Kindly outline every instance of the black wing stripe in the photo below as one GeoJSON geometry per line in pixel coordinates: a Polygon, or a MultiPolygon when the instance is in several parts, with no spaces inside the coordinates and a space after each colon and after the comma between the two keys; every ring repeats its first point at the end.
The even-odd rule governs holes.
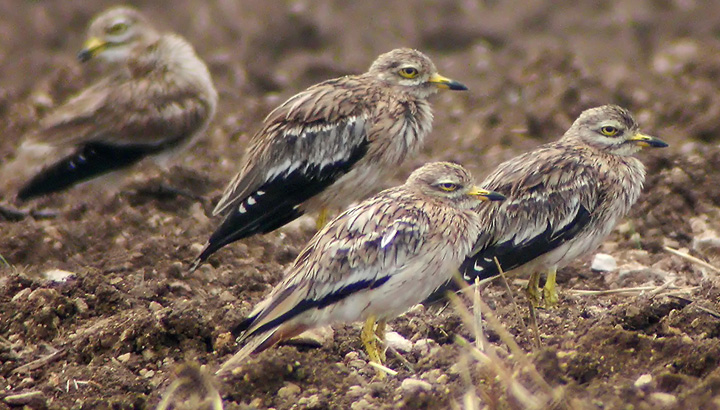
{"type": "Polygon", "coordinates": [[[101,175],[132,165],[148,155],[153,154],[164,148],[164,146],[112,145],[101,143],[88,143],[69,156],[55,163],[44,169],[23,186],[18,195],[18,199],[25,200],[63,190],[81,182],[89,180],[101,175]]]}
{"type": "Polygon", "coordinates": [[[461,266],[460,271],[467,282],[472,284],[477,276],[480,280],[500,274],[493,258],[497,258],[500,265],[505,272],[519,267],[550,251],[554,250],[569,240],[573,239],[590,221],[590,213],[582,204],[572,221],[558,231],[554,231],[549,224],[544,232],[520,244],[513,244],[513,239],[486,248],[467,258],[461,266]]]}
{"type": "MultiPolygon", "coordinates": [[[[476,277],[481,280],[495,276],[499,274],[494,258],[497,258],[503,271],[507,272],[523,265],[544,254],[553,250],[569,240],[573,239],[590,222],[590,212],[581,204],[575,217],[563,229],[554,232],[549,225],[543,233],[520,244],[513,245],[513,239],[484,248],[475,254],[470,256],[464,261],[459,270],[463,277],[469,284],[473,284],[476,277]]],[[[429,304],[434,303],[445,298],[446,292],[455,292],[460,290],[455,280],[450,280],[433,292],[423,303],[429,304]]]]}
{"type": "Polygon", "coordinates": [[[280,175],[260,187],[240,204],[232,208],[216,231],[212,234],[205,248],[192,265],[197,267],[216,251],[228,244],[255,234],[270,232],[296,219],[304,213],[300,208],[301,204],[321,192],[345,174],[367,153],[368,142],[364,141],[361,145],[355,148],[349,158],[332,163],[313,165],[305,163],[286,174],[280,175]]]}
{"type": "MultiPolygon", "coordinates": [[[[274,328],[306,311],[313,309],[322,309],[330,305],[338,302],[362,290],[369,290],[377,288],[381,286],[389,280],[391,276],[386,276],[381,278],[359,281],[338,289],[318,300],[310,299],[303,300],[297,305],[287,312],[255,329],[253,333],[259,334],[274,328]]],[[[251,326],[259,317],[249,317],[242,322],[232,330],[233,335],[237,337],[251,326]]]]}

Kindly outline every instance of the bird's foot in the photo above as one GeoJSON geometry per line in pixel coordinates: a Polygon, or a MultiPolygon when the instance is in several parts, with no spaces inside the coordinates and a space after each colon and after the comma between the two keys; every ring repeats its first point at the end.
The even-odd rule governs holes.
{"type": "Polygon", "coordinates": [[[543,288],[542,297],[543,295],[544,308],[549,309],[553,308],[559,303],[559,297],[556,286],[556,269],[552,269],[548,271],[546,282],[543,288]]]}
{"type": "MultiPolygon", "coordinates": [[[[376,316],[369,316],[363,327],[361,335],[361,339],[368,355],[369,361],[382,365],[386,357],[384,349],[381,345],[381,340],[378,336],[378,332],[381,332],[384,338],[385,321],[381,321],[376,325],[376,316]]],[[[383,371],[377,369],[377,375],[380,380],[384,379],[386,375],[383,371]]]]}
{"type": "Polygon", "coordinates": [[[540,274],[536,272],[533,272],[530,277],[527,287],[525,290],[528,299],[533,307],[536,308],[541,307],[542,293],[539,287],[540,274]]]}

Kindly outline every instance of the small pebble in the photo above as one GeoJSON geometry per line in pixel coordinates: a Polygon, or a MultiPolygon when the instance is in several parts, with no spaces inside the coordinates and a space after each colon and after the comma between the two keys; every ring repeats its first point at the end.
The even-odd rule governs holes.
{"type": "Polygon", "coordinates": [[[326,327],[314,328],[306,331],[287,341],[291,344],[320,347],[330,344],[334,338],[334,332],[331,326],[324,326],[326,327]]]}
{"type": "Polygon", "coordinates": [[[387,332],[385,336],[386,340],[387,346],[392,348],[400,352],[406,353],[411,351],[413,347],[413,343],[405,338],[397,332],[387,332]]]}
{"type": "Polygon", "coordinates": [[[616,259],[612,256],[608,254],[601,253],[597,253],[594,257],[591,266],[592,271],[605,272],[611,272],[617,269],[617,264],[616,259]]]}
{"type": "Polygon", "coordinates": [[[57,269],[52,269],[47,271],[43,274],[46,280],[53,282],[59,283],[63,283],[75,277],[76,275],[75,273],[63,270],[57,269]]]}
{"type": "Polygon", "coordinates": [[[432,385],[426,381],[410,378],[406,378],[408,379],[404,379],[400,387],[403,392],[409,394],[413,394],[418,393],[424,391],[432,391],[432,385]]]}
{"type": "Polygon", "coordinates": [[[118,361],[123,362],[121,363],[126,363],[130,360],[131,356],[131,353],[127,352],[129,353],[127,353],[120,355],[117,357],[118,361]]]}
{"type": "Polygon", "coordinates": [[[420,339],[415,342],[412,348],[412,352],[419,355],[424,356],[430,354],[434,349],[438,347],[437,342],[431,339],[420,339]]]}
{"type": "Polygon", "coordinates": [[[653,378],[651,374],[643,374],[634,382],[634,386],[637,388],[642,389],[646,387],[652,382],[653,378]]]}
{"type": "Polygon", "coordinates": [[[277,392],[278,397],[287,399],[287,398],[298,395],[301,391],[301,388],[297,385],[293,383],[288,382],[281,388],[277,392]]]}
{"type": "Polygon", "coordinates": [[[663,408],[669,408],[675,405],[678,399],[673,395],[668,393],[660,392],[656,392],[649,395],[649,401],[654,404],[663,408]]]}

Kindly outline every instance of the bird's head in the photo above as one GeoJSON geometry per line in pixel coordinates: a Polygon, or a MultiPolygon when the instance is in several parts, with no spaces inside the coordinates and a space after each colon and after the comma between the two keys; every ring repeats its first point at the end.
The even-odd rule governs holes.
{"type": "Polygon", "coordinates": [[[474,185],[472,177],[466,169],[460,165],[446,162],[434,162],[426,165],[414,171],[407,180],[406,185],[421,192],[425,196],[429,198],[438,199],[451,206],[460,209],[471,209],[483,201],[492,201],[505,200],[504,196],[498,193],[480,188],[474,185]]]}
{"type": "Polygon", "coordinates": [[[424,54],[416,50],[408,48],[400,48],[381,55],[374,61],[369,70],[369,74],[388,85],[421,98],[425,98],[441,89],[458,90],[467,90],[466,86],[457,81],[446,78],[439,74],[433,62],[424,54]]]}
{"type": "Polygon", "coordinates": [[[634,154],[644,147],[667,147],[666,143],[654,137],[648,136],[641,133],[638,125],[632,115],[624,108],[614,105],[606,105],[586,110],[582,113],[566,133],[564,138],[575,138],[592,147],[612,154],[625,156],[634,154]]]}
{"type": "Polygon", "coordinates": [[[136,47],[145,46],[155,41],[160,36],[157,32],[137,10],[129,7],[114,7],[96,16],[91,23],[88,30],[88,36],[83,48],[78,55],[78,59],[84,62],[96,57],[108,62],[121,62],[126,61],[136,47]]]}

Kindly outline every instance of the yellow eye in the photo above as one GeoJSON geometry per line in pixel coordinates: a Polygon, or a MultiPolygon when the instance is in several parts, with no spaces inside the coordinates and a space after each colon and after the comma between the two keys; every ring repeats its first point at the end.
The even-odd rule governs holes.
{"type": "Polygon", "coordinates": [[[116,23],[109,27],[106,31],[107,34],[112,35],[117,35],[121,34],[127,30],[128,28],[128,24],[124,23],[120,22],[122,23],[116,23]]]}
{"type": "Polygon", "coordinates": [[[458,189],[458,185],[453,183],[447,182],[443,183],[439,183],[438,186],[441,190],[448,192],[452,192],[458,189]]]}
{"type": "Polygon", "coordinates": [[[399,70],[399,74],[403,77],[409,79],[416,78],[419,73],[417,69],[413,67],[404,67],[399,70]]]}
{"type": "Polygon", "coordinates": [[[615,136],[618,132],[618,129],[612,126],[603,126],[600,130],[602,134],[606,136],[611,137],[615,136]]]}

